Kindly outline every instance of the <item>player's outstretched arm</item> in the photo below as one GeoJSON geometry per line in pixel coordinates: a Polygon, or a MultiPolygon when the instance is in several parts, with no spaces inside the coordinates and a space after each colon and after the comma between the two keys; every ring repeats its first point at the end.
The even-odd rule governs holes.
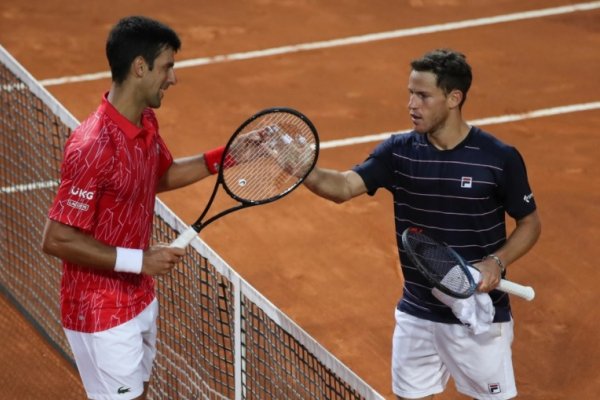
{"type": "Polygon", "coordinates": [[[305,180],[304,185],[311,191],[319,196],[337,203],[341,203],[368,192],[363,180],[358,173],[351,170],[342,172],[330,169],[315,167],[305,180]]]}
{"type": "Polygon", "coordinates": [[[208,169],[204,158],[204,154],[200,155],[175,159],[171,167],[170,167],[161,178],[158,185],[157,192],[163,192],[183,187],[196,182],[212,174],[208,169]]]}

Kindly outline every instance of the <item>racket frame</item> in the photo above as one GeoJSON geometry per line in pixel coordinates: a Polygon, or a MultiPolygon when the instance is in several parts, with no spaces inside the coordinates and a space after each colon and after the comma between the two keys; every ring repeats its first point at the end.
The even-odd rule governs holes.
{"type": "Polygon", "coordinates": [[[444,293],[455,298],[465,299],[471,297],[475,292],[478,283],[474,281],[474,279],[468,268],[469,266],[461,256],[453,249],[445,244],[441,244],[428,236],[421,233],[416,233],[422,235],[429,239],[432,243],[442,247],[454,258],[454,267],[459,267],[466,277],[469,283],[469,289],[463,293],[456,292],[441,284],[441,280],[436,279],[430,271],[430,269],[421,262],[420,257],[409,241],[409,236],[414,229],[415,228],[408,228],[403,231],[401,239],[404,250],[411,261],[414,265],[429,282],[439,290],[444,293]]]}
{"type": "Polygon", "coordinates": [[[255,114],[244,122],[231,137],[228,142],[223,153],[218,173],[218,181],[220,181],[228,195],[242,204],[239,208],[247,207],[257,205],[270,203],[283,197],[303,183],[316,164],[319,154],[319,137],[316,129],[311,121],[302,113],[294,109],[286,107],[271,107],[263,110],[255,114]],[[303,121],[309,128],[313,134],[315,139],[315,155],[311,164],[304,176],[298,179],[295,184],[290,187],[285,191],[273,197],[256,201],[251,201],[237,196],[227,185],[223,176],[225,168],[223,167],[231,146],[240,132],[247,126],[257,119],[267,114],[273,113],[285,113],[294,115],[303,121]]]}
{"type": "Polygon", "coordinates": [[[219,165],[217,179],[208,202],[202,213],[193,224],[174,241],[169,245],[172,247],[186,247],[201,230],[216,220],[224,216],[240,209],[269,203],[282,198],[301,185],[306,178],[310,173],[316,164],[319,154],[319,138],[318,133],[312,122],[303,114],[296,110],[286,107],[272,107],[260,111],[250,117],[238,127],[236,131],[232,134],[225,147],[219,165]],[[304,175],[295,182],[291,187],[275,196],[265,199],[253,201],[236,196],[227,186],[224,177],[224,165],[231,146],[237,137],[243,129],[257,119],[268,114],[277,112],[288,113],[300,118],[309,128],[314,136],[315,140],[314,157],[312,163],[304,175]],[[204,221],[204,218],[210,209],[218,191],[219,186],[222,186],[229,196],[240,203],[232,207],[218,213],[204,221]]]}

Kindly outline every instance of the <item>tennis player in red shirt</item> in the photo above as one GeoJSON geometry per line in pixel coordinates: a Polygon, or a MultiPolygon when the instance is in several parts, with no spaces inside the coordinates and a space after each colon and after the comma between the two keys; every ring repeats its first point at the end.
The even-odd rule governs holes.
{"type": "Polygon", "coordinates": [[[222,148],[197,156],[174,160],[159,134],[158,123],[153,110],[159,107],[168,88],[177,82],[174,70],[174,58],[181,45],[179,37],[169,26],[145,17],[136,16],[122,19],[112,29],[105,44],[112,75],[112,84],[109,92],[102,97],[100,106],[72,133],[65,146],[60,185],[46,224],[42,245],[44,252],[63,259],[63,273],[61,287],[61,305],[62,323],[88,396],[92,399],[145,399],[155,353],[157,305],[153,276],[170,273],[184,254],[184,250],[163,245],[150,245],[155,197],[156,193],[182,187],[215,173],[215,162],[220,159],[222,148]]]}

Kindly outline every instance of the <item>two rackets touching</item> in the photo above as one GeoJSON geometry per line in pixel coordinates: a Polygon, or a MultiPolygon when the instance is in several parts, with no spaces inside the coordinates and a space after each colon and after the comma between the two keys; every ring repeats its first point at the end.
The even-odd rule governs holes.
{"type": "MultiPolygon", "coordinates": [[[[457,298],[468,298],[475,293],[478,283],[474,279],[468,268],[475,268],[470,265],[455,251],[450,247],[437,241],[423,233],[418,228],[406,228],[402,235],[402,245],[412,263],[434,286],[447,295],[457,298]]],[[[502,279],[497,289],[523,298],[529,301],[533,299],[535,295],[533,288],[502,279]]]]}
{"type": "Polygon", "coordinates": [[[259,112],[248,119],[237,129],[228,142],[221,159],[216,183],[208,203],[199,218],[170,245],[174,247],[186,247],[202,229],[219,218],[237,210],[276,201],[288,194],[300,185],[315,166],[319,151],[319,139],[317,131],[309,119],[298,111],[288,108],[270,108],[259,112]],[[234,206],[228,208],[205,220],[207,214],[217,194],[219,187],[223,188],[227,194],[237,202],[234,206]]]}

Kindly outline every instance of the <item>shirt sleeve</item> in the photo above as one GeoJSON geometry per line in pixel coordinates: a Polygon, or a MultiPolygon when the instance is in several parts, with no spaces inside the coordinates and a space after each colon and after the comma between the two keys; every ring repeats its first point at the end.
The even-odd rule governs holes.
{"type": "Polygon", "coordinates": [[[49,218],[55,221],[78,228],[84,231],[90,231],[95,224],[95,218],[98,201],[102,193],[106,175],[109,174],[113,161],[111,146],[108,140],[99,139],[92,142],[85,142],[73,135],[65,147],[63,162],[61,168],[61,181],[55,198],[49,212],[49,218]]]}
{"type": "Polygon", "coordinates": [[[528,215],[536,209],[536,205],[534,197],[528,181],[526,167],[523,159],[519,152],[512,146],[508,152],[504,169],[504,175],[505,179],[504,192],[505,208],[507,213],[512,217],[516,219],[520,219],[528,215]]]}
{"type": "Polygon", "coordinates": [[[392,149],[394,137],[391,137],[378,145],[364,162],[354,167],[352,170],[359,174],[365,183],[368,195],[374,195],[379,188],[385,188],[391,191],[393,180],[393,168],[391,160],[392,149]]]}

